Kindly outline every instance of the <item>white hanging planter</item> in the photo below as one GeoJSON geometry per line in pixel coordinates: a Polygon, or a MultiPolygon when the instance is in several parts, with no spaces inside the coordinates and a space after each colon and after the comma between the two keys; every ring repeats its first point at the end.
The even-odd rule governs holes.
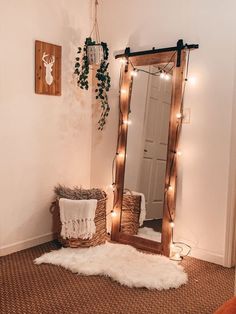
{"type": "Polygon", "coordinates": [[[101,63],[101,62],[104,58],[104,53],[103,46],[100,44],[97,44],[93,45],[88,45],[87,48],[87,55],[89,64],[92,65],[96,64],[97,65],[101,63]]]}

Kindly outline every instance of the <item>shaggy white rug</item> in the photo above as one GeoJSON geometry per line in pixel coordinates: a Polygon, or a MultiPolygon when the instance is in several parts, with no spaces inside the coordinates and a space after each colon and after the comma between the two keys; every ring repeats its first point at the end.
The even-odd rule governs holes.
{"type": "Polygon", "coordinates": [[[108,276],[123,285],[130,287],[145,287],[149,289],[157,289],[159,290],[179,287],[187,282],[187,276],[182,267],[171,261],[166,257],[159,255],[147,254],[137,251],[135,248],[128,245],[106,243],[106,244],[95,247],[76,249],[68,248],[64,248],[47,253],[43,255],[35,260],[36,264],[48,263],[61,266],[75,273],[86,275],[103,275],[108,276]]]}

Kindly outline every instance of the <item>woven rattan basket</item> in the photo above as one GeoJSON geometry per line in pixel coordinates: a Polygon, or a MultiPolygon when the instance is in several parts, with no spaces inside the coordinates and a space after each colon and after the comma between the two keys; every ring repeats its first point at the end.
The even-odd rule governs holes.
{"type": "Polygon", "coordinates": [[[141,203],[141,196],[139,195],[133,195],[132,192],[128,191],[127,193],[123,195],[122,211],[121,220],[121,232],[124,233],[131,235],[136,235],[138,232],[139,226],[139,222],[141,203]]]}
{"type": "Polygon", "coordinates": [[[53,215],[53,217],[54,229],[57,235],[57,237],[60,243],[65,247],[77,248],[78,247],[87,247],[99,245],[105,243],[105,242],[108,238],[106,230],[106,198],[102,199],[97,201],[97,207],[95,213],[95,218],[94,220],[96,228],[96,231],[94,235],[91,239],[83,239],[77,238],[63,239],[60,234],[61,232],[61,226],[59,205],[59,201],[58,199],[54,202],[52,204],[51,211],[53,215]]]}

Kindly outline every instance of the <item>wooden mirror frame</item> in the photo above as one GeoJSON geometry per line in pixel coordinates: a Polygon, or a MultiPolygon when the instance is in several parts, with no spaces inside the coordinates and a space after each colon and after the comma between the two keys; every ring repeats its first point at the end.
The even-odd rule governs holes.
{"type": "Polygon", "coordinates": [[[179,50],[177,43],[176,54],[173,50],[161,52],[157,50],[152,52],[131,53],[123,55],[117,56],[117,58],[123,58],[124,63],[121,67],[119,107],[120,111],[119,116],[118,139],[117,143],[115,179],[114,186],[114,202],[112,220],[112,227],[111,240],[125,244],[129,244],[137,248],[169,256],[170,252],[170,245],[172,238],[172,231],[171,222],[173,222],[175,214],[176,198],[177,173],[176,152],[177,143],[176,142],[176,133],[181,131],[182,117],[177,119],[177,114],[183,114],[183,98],[182,100],[184,81],[184,75],[186,60],[186,51],[188,50],[183,48],[179,50]],[[170,114],[167,154],[167,161],[165,181],[165,192],[163,213],[162,232],[161,243],[127,234],[120,233],[125,171],[126,155],[127,144],[128,126],[124,121],[128,121],[130,109],[130,105],[133,79],[132,73],[133,67],[152,65],[160,63],[169,63],[170,61],[174,63],[172,86],[172,94],[170,114]],[[170,186],[172,187],[170,192],[170,186]]]}

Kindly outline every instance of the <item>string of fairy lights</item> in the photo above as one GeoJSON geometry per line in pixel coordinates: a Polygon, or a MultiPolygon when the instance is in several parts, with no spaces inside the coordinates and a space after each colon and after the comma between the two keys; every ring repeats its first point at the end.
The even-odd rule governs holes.
{"type": "MultiPolygon", "coordinates": [[[[188,81],[190,53],[191,49],[185,48],[187,51],[187,58],[185,74],[182,91],[180,109],[176,116],[176,121],[177,125],[173,143],[174,150],[173,148],[168,152],[171,154],[170,165],[170,170],[169,170],[167,183],[164,192],[164,199],[166,203],[169,217],[169,222],[171,229],[171,239],[170,248],[173,252],[173,250],[178,249],[170,258],[176,261],[182,261],[183,257],[188,255],[191,251],[191,247],[187,244],[183,242],[174,241],[174,226],[175,228],[174,220],[172,215],[173,207],[171,210],[170,200],[173,195],[175,191],[175,186],[171,183],[173,176],[173,172],[175,169],[177,158],[182,155],[182,151],[178,150],[179,141],[181,133],[184,115],[183,111],[184,107],[184,102],[186,87],[188,81]],[[187,247],[187,253],[183,254],[183,246],[187,247]]],[[[143,72],[149,75],[155,76],[159,76],[162,80],[170,80],[172,71],[175,65],[174,60],[177,52],[175,51],[168,62],[163,66],[158,66],[156,71],[149,71],[145,69],[137,68],[133,65],[131,60],[128,58],[121,58],[120,61],[124,66],[128,66],[130,64],[132,68],[131,75],[132,77],[136,77],[139,72],[143,72]]],[[[112,182],[111,186],[114,194],[117,188],[114,178],[114,173],[115,165],[117,158],[125,159],[125,152],[118,152],[119,144],[117,146],[117,150],[112,162],[112,182]]],[[[122,77],[120,77],[120,84],[119,88],[120,92],[120,95],[127,93],[127,90],[123,89],[121,85],[122,77]]],[[[121,124],[128,125],[132,124],[132,121],[129,119],[123,119],[121,124]]],[[[116,203],[110,213],[113,218],[118,214],[114,210],[116,203]]],[[[121,107],[120,109],[121,116],[122,116],[121,107]]],[[[119,143],[119,137],[117,142],[119,143]]],[[[121,75],[123,73],[121,70],[121,75]]],[[[130,114],[130,108],[129,111],[130,114]]]]}
{"type": "Polygon", "coordinates": [[[136,68],[133,64],[131,60],[128,60],[125,58],[120,59],[121,64],[127,64],[128,61],[131,65],[133,69],[131,72],[131,76],[135,77],[139,75],[138,74],[139,72],[143,72],[150,75],[155,76],[160,76],[161,79],[170,80],[171,78],[171,73],[175,65],[174,66],[173,60],[176,55],[177,52],[175,51],[168,62],[163,66],[159,66],[157,67],[157,71],[149,71],[145,69],[140,68],[136,68]],[[169,65],[172,64],[172,65],[169,69],[169,65]]]}

